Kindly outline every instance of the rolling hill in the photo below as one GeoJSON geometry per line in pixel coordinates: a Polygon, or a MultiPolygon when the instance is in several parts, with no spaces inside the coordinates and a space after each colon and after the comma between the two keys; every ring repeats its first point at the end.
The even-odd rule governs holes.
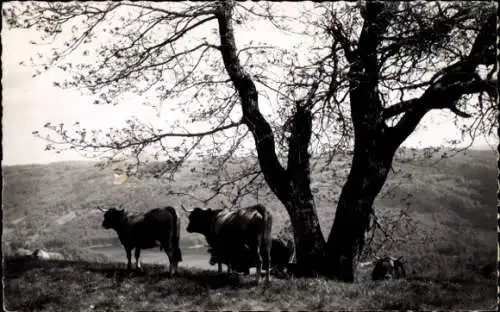
{"type": "MultiPolygon", "coordinates": [[[[194,162],[180,171],[174,182],[163,179],[130,177],[125,183],[118,185],[113,184],[113,173],[110,168],[101,169],[91,162],[63,162],[44,165],[24,165],[3,167],[3,248],[8,251],[12,247],[40,248],[58,248],[70,245],[78,247],[117,242],[115,233],[101,228],[102,214],[95,207],[122,204],[126,210],[144,211],[158,206],[171,205],[179,209],[182,202],[187,206],[199,205],[189,197],[168,195],[171,190],[197,195],[208,194],[200,183],[205,178],[202,171],[191,169],[201,164],[194,162]]],[[[406,253],[419,248],[435,250],[449,246],[482,246],[494,250],[496,238],[495,206],[496,182],[496,155],[491,151],[477,151],[473,150],[443,159],[438,154],[426,159],[421,152],[403,151],[397,155],[393,165],[393,170],[375,204],[376,213],[384,229],[392,233],[391,244],[385,244],[386,248],[393,249],[406,253]]],[[[323,231],[327,235],[333,221],[337,199],[349,168],[349,156],[337,156],[326,170],[317,165],[312,174],[312,187],[323,231]]],[[[273,233],[281,232],[289,221],[285,210],[273,195],[259,199],[273,212],[274,222],[273,233]]],[[[181,239],[184,246],[205,243],[200,235],[186,233],[187,217],[178,209],[181,219],[181,239]]],[[[216,208],[216,202],[211,207],[216,208]]]]}

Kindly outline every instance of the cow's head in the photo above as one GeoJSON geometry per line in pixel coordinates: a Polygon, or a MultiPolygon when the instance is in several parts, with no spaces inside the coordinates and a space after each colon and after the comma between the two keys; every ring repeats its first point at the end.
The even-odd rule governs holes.
{"type": "Polygon", "coordinates": [[[390,257],[386,257],[382,259],[376,264],[376,266],[378,265],[380,270],[380,274],[383,278],[384,279],[391,279],[394,274],[394,261],[390,257]]]}
{"type": "Polygon", "coordinates": [[[212,222],[214,211],[211,209],[202,209],[197,207],[193,209],[189,210],[182,205],[181,204],[182,209],[188,213],[189,213],[188,220],[189,218],[188,224],[186,229],[188,233],[192,233],[196,232],[197,233],[204,234],[209,233],[212,222]]]}
{"type": "Polygon", "coordinates": [[[125,213],[124,209],[110,208],[104,214],[104,220],[102,223],[102,227],[106,229],[115,228],[119,227],[118,226],[121,222],[125,215],[125,213]]]}
{"type": "Polygon", "coordinates": [[[393,259],[394,265],[394,277],[397,278],[402,278],[406,277],[406,273],[404,268],[404,264],[405,262],[403,258],[403,256],[400,257],[396,259],[393,259]]]}
{"type": "Polygon", "coordinates": [[[215,252],[216,251],[211,248],[210,249],[209,247],[208,252],[210,255],[209,264],[212,265],[213,265],[220,261],[219,260],[215,252]]]}
{"type": "Polygon", "coordinates": [[[32,256],[39,259],[48,260],[49,258],[49,254],[45,251],[41,249],[37,249],[33,252],[32,256]]]}

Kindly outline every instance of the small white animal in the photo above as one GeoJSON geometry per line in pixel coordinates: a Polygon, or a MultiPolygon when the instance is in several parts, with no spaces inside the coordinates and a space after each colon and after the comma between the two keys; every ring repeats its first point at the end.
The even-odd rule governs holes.
{"type": "Polygon", "coordinates": [[[20,257],[25,257],[30,256],[32,255],[32,251],[31,251],[27,249],[22,248],[18,248],[15,252],[15,256],[20,257]]]}
{"type": "Polygon", "coordinates": [[[36,249],[33,253],[33,257],[34,257],[40,260],[64,260],[64,256],[62,254],[55,252],[48,252],[41,249],[36,249]]]}

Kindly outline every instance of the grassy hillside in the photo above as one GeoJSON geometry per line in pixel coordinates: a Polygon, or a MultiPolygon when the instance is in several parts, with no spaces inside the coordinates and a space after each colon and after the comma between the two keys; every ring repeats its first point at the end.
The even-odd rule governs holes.
{"type": "Polygon", "coordinates": [[[312,278],[296,279],[273,279],[269,285],[255,286],[254,277],[220,275],[215,271],[208,271],[181,267],[178,277],[169,277],[162,271],[164,267],[150,265],[145,273],[128,274],[111,263],[37,262],[19,259],[8,259],[5,265],[11,269],[5,274],[6,309],[18,311],[209,311],[272,311],[295,311],[334,310],[352,311],[389,309],[394,310],[493,310],[496,305],[496,293],[495,280],[480,279],[470,283],[464,283],[458,280],[452,281],[431,281],[423,279],[403,279],[385,282],[345,283],[312,278]]]}
{"type": "MultiPolygon", "coordinates": [[[[274,297],[263,296],[261,290],[246,287],[244,281],[239,290],[233,290],[233,281],[224,281],[214,287],[211,273],[185,270],[180,278],[186,285],[182,290],[198,294],[188,303],[183,295],[170,291],[179,281],[167,280],[159,284],[145,282],[141,277],[119,285],[111,290],[87,288],[86,283],[101,285],[116,278],[113,265],[101,264],[105,258],[85,248],[92,245],[118,242],[116,234],[101,227],[102,215],[95,207],[122,204],[126,210],[144,211],[158,206],[173,205],[181,216],[181,243],[184,247],[205,243],[200,235],[186,233],[187,218],[180,209],[180,203],[191,207],[200,204],[189,197],[168,195],[170,189],[200,197],[209,194],[200,182],[205,178],[203,171],[190,169],[200,167],[199,162],[183,168],[174,182],[151,178],[130,178],[123,184],[115,186],[111,169],[100,169],[90,162],[69,162],[40,165],[3,167],[3,251],[8,253],[15,248],[46,248],[68,254],[87,262],[29,267],[20,260],[9,260],[7,293],[11,295],[10,308],[51,308],[57,310],[75,303],[83,305],[94,301],[120,310],[147,294],[149,305],[132,305],[138,309],[164,309],[165,305],[182,309],[192,308],[198,299],[205,308],[288,308],[298,306],[308,309],[330,309],[334,307],[385,308],[486,308],[495,303],[496,231],[496,203],[497,181],[496,153],[489,151],[469,151],[443,160],[438,154],[428,159],[421,152],[403,151],[398,154],[387,182],[375,203],[375,210],[381,224],[390,237],[386,237],[378,230],[371,247],[381,248],[379,252],[405,256],[408,262],[408,280],[389,283],[376,287],[366,282],[350,285],[314,280],[298,280],[274,283],[270,290],[278,294],[274,297]],[[57,277],[71,271],[75,277],[68,281],[74,293],[57,277]],[[115,296],[131,288],[135,289],[130,298],[122,300],[115,296]],[[29,290],[38,294],[27,301],[18,295],[29,290]],[[85,293],[93,299],[79,301],[80,292],[85,293]],[[248,298],[235,305],[234,299],[238,296],[248,298]],[[305,295],[309,300],[294,300],[305,295]],[[40,280],[38,285],[27,281],[40,280]],[[63,293],[62,297],[49,299],[63,293]],[[82,287],[81,279],[87,280],[82,287]]],[[[334,217],[337,200],[349,169],[349,156],[338,156],[326,170],[317,165],[312,172],[312,187],[323,231],[327,236],[334,217]]],[[[273,196],[259,198],[273,212],[273,233],[278,233],[288,224],[288,217],[284,208],[273,196]]],[[[360,272],[360,281],[367,277],[360,272]]]]}

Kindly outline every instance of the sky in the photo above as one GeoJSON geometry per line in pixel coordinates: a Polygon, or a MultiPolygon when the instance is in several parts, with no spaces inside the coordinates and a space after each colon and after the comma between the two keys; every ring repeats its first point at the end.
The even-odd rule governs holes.
{"type": "MultiPolygon", "coordinates": [[[[30,40],[37,39],[37,34],[32,31],[8,30],[4,24],[1,35],[3,52],[2,57],[2,104],[3,108],[2,127],[2,146],[3,156],[2,165],[11,165],[37,163],[46,163],[73,160],[83,160],[87,159],[74,152],[65,152],[58,154],[52,151],[44,151],[45,141],[36,137],[31,133],[35,130],[43,130],[43,126],[46,122],[72,124],[78,120],[83,127],[95,129],[124,126],[127,119],[134,116],[142,120],[150,121],[154,124],[164,122],[165,115],[158,116],[155,110],[140,104],[140,98],[130,98],[117,106],[96,105],[92,104],[94,99],[88,96],[84,96],[77,90],[63,90],[53,86],[53,81],[60,77],[57,71],[51,70],[32,79],[34,69],[26,66],[20,66],[19,62],[26,61],[37,52],[43,53],[48,48],[29,44],[30,40]]],[[[402,146],[421,148],[446,144],[446,140],[459,138],[458,132],[450,119],[451,113],[444,110],[432,112],[425,117],[418,130],[407,139],[402,146]]],[[[478,138],[473,148],[491,148],[497,144],[492,138],[488,142],[483,138],[478,138]]],[[[248,35],[257,37],[265,35],[273,36],[268,30],[258,29],[248,35]]],[[[273,38],[274,41],[287,40],[284,38],[273,38]]]]}

